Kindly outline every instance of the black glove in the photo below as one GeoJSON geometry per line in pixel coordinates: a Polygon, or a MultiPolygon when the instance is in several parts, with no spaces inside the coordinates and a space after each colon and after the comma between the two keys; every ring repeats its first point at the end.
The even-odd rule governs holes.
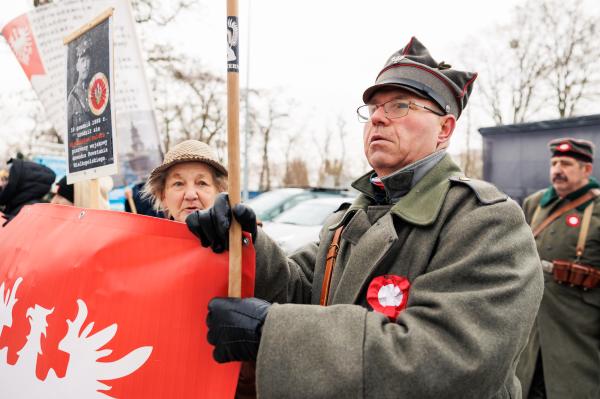
{"type": "Polygon", "coordinates": [[[258,298],[214,298],[209,302],[207,320],[208,331],[207,338],[209,343],[214,346],[213,357],[217,362],[222,363],[233,361],[256,361],[263,325],[271,304],[258,298]]]}
{"type": "Polygon", "coordinates": [[[228,249],[229,229],[231,222],[231,216],[232,212],[236,220],[240,223],[242,230],[250,233],[254,242],[256,238],[257,231],[256,218],[254,211],[250,208],[242,204],[236,204],[231,211],[227,193],[220,193],[216,198],[212,207],[208,209],[196,211],[186,217],[186,223],[190,231],[199,238],[203,247],[211,247],[215,253],[220,253],[228,249]]]}

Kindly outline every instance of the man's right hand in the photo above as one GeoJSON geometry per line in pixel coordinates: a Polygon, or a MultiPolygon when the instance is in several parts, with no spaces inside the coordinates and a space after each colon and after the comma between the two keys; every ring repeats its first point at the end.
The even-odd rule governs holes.
{"type": "Polygon", "coordinates": [[[240,223],[242,230],[250,233],[254,242],[256,238],[257,231],[256,218],[254,211],[250,208],[242,204],[237,204],[231,209],[229,205],[229,201],[227,193],[221,193],[216,198],[212,207],[208,209],[197,211],[189,215],[186,219],[186,223],[190,231],[199,238],[203,247],[210,247],[216,253],[220,253],[228,249],[229,229],[231,222],[231,214],[240,223]]]}

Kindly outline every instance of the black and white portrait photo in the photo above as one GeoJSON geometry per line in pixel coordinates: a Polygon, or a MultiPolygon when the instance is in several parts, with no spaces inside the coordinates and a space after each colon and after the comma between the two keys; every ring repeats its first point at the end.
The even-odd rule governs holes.
{"type": "Polygon", "coordinates": [[[69,173],[73,173],[91,170],[110,165],[115,163],[115,158],[113,130],[111,77],[112,69],[111,29],[110,18],[106,18],[68,43],[67,62],[67,134],[68,161],[69,173]]]}

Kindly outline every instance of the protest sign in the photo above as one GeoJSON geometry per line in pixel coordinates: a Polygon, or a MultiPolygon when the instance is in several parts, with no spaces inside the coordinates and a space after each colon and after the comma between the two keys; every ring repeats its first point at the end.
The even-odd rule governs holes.
{"type": "Polygon", "coordinates": [[[151,97],[146,78],[130,6],[128,0],[61,0],[38,8],[14,19],[2,28],[2,33],[30,81],[44,107],[46,114],[57,131],[65,137],[67,133],[66,84],[64,37],[109,7],[113,7],[114,47],[114,68],[115,92],[112,96],[116,119],[116,128],[119,132],[117,147],[118,152],[119,174],[112,177],[116,187],[132,183],[148,175],[152,168],[160,163],[162,159],[157,128],[152,107],[151,97]]]}
{"type": "MultiPolygon", "coordinates": [[[[1,396],[13,399],[28,398],[230,398],[234,396],[239,368],[237,363],[218,365],[212,358],[212,348],[206,341],[207,302],[213,297],[227,295],[227,254],[215,254],[209,249],[204,249],[183,223],[118,212],[92,210],[48,204],[26,206],[12,222],[0,230],[0,376],[1,396]]],[[[251,296],[254,284],[254,250],[250,244],[243,247],[243,296],[251,296]]]]}
{"type": "Polygon", "coordinates": [[[67,180],[69,184],[84,180],[117,174],[117,166],[115,142],[116,136],[114,112],[112,97],[114,93],[113,70],[112,9],[109,10],[68,37],[64,41],[67,46],[66,80],[67,128],[66,152],[68,173],[67,180]]]}

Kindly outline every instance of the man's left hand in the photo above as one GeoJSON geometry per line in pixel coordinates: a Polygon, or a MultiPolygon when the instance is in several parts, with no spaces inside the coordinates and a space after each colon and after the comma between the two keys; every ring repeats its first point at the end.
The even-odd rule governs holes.
{"type": "Polygon", "coordinates": [[[207,337],[210,344],[215,346],[213,353],[213,357],[217,362],[222,363],[233,361],[256,361],[263,327],[271,303],[257,298],[214,298],[209,302],[207,319],[208,333],[207,337]]]}

